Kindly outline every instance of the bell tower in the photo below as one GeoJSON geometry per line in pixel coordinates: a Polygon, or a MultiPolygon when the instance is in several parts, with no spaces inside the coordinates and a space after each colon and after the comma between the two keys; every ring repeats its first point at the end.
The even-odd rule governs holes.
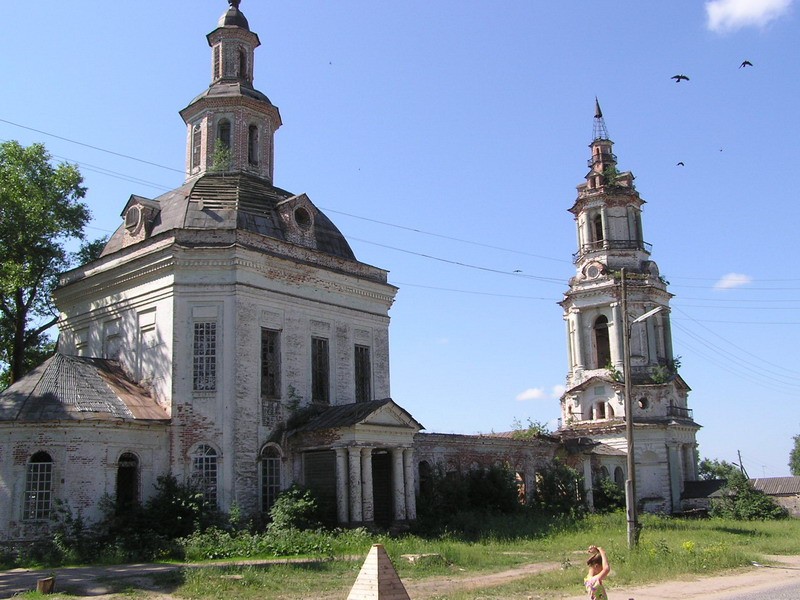
{"type": "Polygon", "coordinates": [[[219,18],[218,27],[207,36],[211,52],[211,85],[179,113],[187,125],[186,180],[211,172],[242,172],[255,175],[272,182],[274,169],[274,133],[282,124],[279,112],[266,95],[253,88],[255,49],[261,44],[258,35],[250,31],[248,21],[239,8],[240,0],[229,0],[229,9],[219,18]]]}
{"type": "Polygon", "coordinates": [[[567,389],[561,398],[562,436],[602,443],[591,452],[591,469],[584,468],[589,482],[601,476],[611,477],[618,483],[625,480],[627,445],[624,423],[631,417],[634,430],[637,497],[642,509],[657,512],[679,512],[683,482],[697,478],[696,435],[698,427],[687,404],[689,388],[678,373],[679,361],[673,354],[667,284],[651,256],[651,246],[644,241],[642,222],[643,201],[634,185],[634,175],[628,171],[620,171],[600,106],[596,99],[593,132],[585,181],[577,186],[578,196],[570,210],[576,222],[578,247],[572,258],[576,269],[561,304],[567,329],[568,355],[567,389]],[[630,378],[632,416],[625,413],[625,378],[630,378]],[[625,372],[625,351],[630,352],[630,373],[625,372]]]}

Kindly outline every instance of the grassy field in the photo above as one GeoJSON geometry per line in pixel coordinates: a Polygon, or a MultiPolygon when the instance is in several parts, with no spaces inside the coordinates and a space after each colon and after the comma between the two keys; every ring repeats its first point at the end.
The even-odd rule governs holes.
{"type": "Polygon", "coordinates": [[[534,576],[524,576],[511,582],[484,588],[459,591],[457,584],[429,598],[439,600],[557,598],[562,595],[581,595],[587,547],[592,543],[606,547],[613,569],[608,588],[677,578],[685,574],[707,574],[749,565],[753,561],[763,562],[766,555],[800,554],[800,519],[766,522],[746,522],[715,519],[691,520],[644,516],[639,548],[631,552],[627,549],[624,513],[612,515],[594,516],[572,523],[565,523],[540,536],[492,536],[477,542],[463,542],[451,536],[432,541],[412,536],[393,538],[377,536],[334,549],[335,558],[308,563],[188,568],[164,578],[158,586],[175,596],[194,600],[271,598],[276,600],[323,599],[345,599],[352,586],[371,543],[383,543],[405,585],[446,577],[455,581],[515,568],[532,563],[556,563],[558,568],[534,576]],[[442,558],[411,565],[401,554],[438,554],[442,558]],[[359,558],[349,560],[341,558],[353,555],[359,558]]]}

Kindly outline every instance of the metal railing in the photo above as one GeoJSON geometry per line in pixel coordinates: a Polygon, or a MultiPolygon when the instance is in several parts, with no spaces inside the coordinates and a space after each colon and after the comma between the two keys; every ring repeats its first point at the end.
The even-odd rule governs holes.
{"type": "Polygon", "coordinates": [[[667,409],[667,415],[669,416],[689,419],[693,419],[693,410],[688,408],[681,407],[675,406],[669,406],[667,409]]]}

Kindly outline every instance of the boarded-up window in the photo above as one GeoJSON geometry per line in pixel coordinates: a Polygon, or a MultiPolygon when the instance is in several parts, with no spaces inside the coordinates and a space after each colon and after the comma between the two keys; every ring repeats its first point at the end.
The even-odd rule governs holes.
{"type": "Polygon", "coordinates": [[[257,166],[259,163],[259,136],[258,127],[255,125],[250,125],[248,132],[248,161],[250,165],[257,166]]]}
{"type": "Polygon", "coordinates": [[[371,372],[370,349],[368,346],[355,345],[355,398],[356,402],[366,402],[371,400],[371,372]]]}
{"type": "Polygon", "coordinates": [[[304,485],[311,490],[318,500],[320,508],[325,520],[332,523],[336,523],[336,467],[335,452],[330,450],[323,451],[307,452],[303,454],[304,485]]]}
{"type": "Polygon", "coordinates": [[[314,337],[312,340],[312,401],[329,404],[329,378],[330,374],[329,359],[329,345],[327,339],[314,337]]]}
{"type": "Polygon", "coordinates": [[[280,350],[280,332],[278,331],[262,328],[261,333],[261,392],[262,398],[271,399],[279,399],[281,395],[280,373],[281,369],[280,350]]]}

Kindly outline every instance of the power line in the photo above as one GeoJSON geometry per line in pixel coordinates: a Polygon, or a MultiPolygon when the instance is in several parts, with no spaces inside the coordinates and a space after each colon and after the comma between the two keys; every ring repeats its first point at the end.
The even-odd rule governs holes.
{"type": "Polygon", "coordinates": [[[31,131],[78,145],[109,154],[167,170],[178,172],[186,175],[185,171],[166,166],[146,160],[110,150],[82,142],[51,133],[16,123],[0,118],[0,122],[31,131]]]}

